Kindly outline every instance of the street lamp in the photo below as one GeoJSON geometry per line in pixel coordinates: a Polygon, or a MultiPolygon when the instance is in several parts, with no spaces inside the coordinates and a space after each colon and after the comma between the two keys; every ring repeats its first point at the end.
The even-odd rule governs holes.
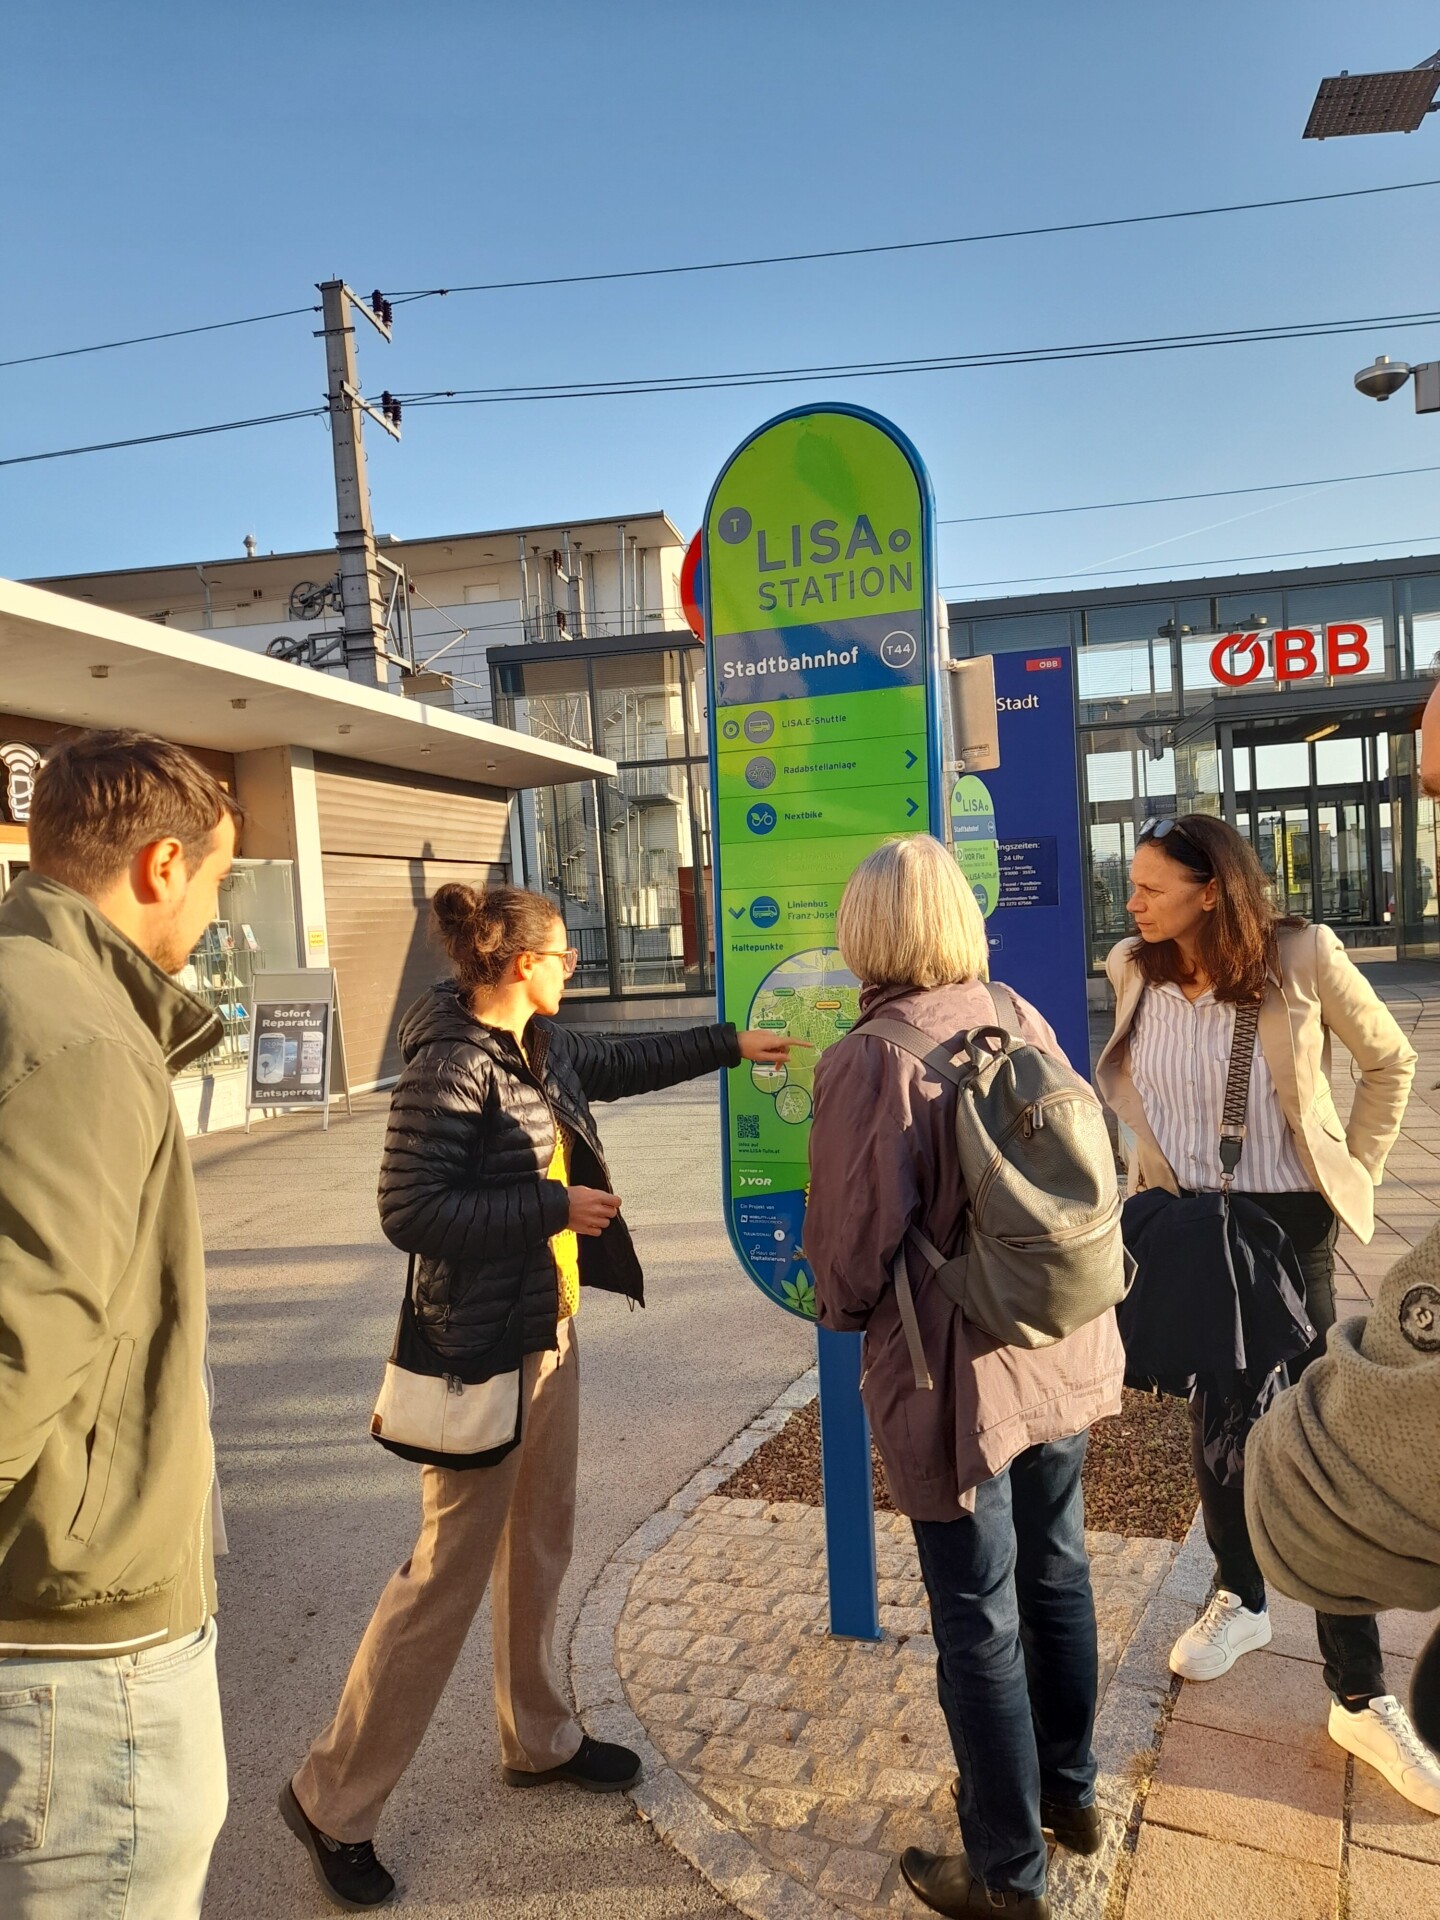
{"type": "Polygon", "coordinates": [[[1440,51],[1413,69],[1354,75],[1347,73],[1322,79],[1302,137],[1315,139],[1416,130],[1429,113],[1440,110],[1435,94],[1440,85],[1440,51]]]}
{"type": "Polygon", "coordinates": [[[1440,362],[1422,363],[1412,366],[1408,363],[1393,361],[1381,354],[1372,364],[1354,374],[1354,384],[1360,393],[1377,401],[1385,402],[1413,378],[1415,391],[1415,409],[1417,413],[1440,412],[1440,362]]]}

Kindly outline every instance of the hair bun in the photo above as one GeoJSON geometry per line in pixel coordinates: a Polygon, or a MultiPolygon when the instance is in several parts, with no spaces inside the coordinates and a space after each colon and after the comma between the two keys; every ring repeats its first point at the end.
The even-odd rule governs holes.
{"type": "Polygon", "coordinates": [[[437,925],[443,935],[473,936],[483,897],[474,889],[465,883],[451,882],[441,886],[433,897],[432,908],[437,925]]]}

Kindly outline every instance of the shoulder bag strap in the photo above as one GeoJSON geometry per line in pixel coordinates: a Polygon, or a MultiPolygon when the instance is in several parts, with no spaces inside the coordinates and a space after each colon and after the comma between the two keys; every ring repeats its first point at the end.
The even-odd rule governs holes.
{"type": "Polygon", "coordinates": [[[1230,1061],[1222,1111],[1219,1155],[1222,1172],[1222,1189],[1228,1193],[1241,1156],[1247,1132],[1246,1115],[1260,1010],[1258,1002],[1236,1007],[1230,1061]]]}

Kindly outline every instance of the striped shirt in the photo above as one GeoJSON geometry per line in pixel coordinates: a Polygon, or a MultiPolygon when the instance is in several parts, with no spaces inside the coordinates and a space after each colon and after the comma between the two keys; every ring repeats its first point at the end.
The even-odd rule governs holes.
{"type": "MultiPolygon", "coordinates": [[[[1209,989],[1192,1003],[1174,983],[1166,983],[1143,990],[1129,1036],[1131,1074],[1152,1131],[1182,1188],[1197,1191],[1218,1190],[1221,1179],[1218,1147],[1235,1020],[1234,1004],[1217,1002],[1209,989]]],[[[1314,1191],[1314,1186],[1297,1152],[1257,1037],[1246,1111],[1247,1134],[1233,1183],[1237,1190],[1259,1193],[1314,1191]]]]}

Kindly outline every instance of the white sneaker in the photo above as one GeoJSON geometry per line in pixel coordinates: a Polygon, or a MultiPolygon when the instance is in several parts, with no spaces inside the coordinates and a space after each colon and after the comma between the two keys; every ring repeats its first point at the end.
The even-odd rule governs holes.
{"type": "Polygon", "coordinates": [[[1236,1593],[1219,1588],[1196,1623],[1179,1637],[1170,1653],[1169,1664],[1171,1671],[1191,1681],[1207,1681],[1225,1674],[1242,1654],[1268,1644],[1273,1636],[1268,1611],[1254,1612],[1244,1607],[1236,1593]]]}
{"type": "Polygon", "coordinates": [[[1373,1699],[1363,1711],[1349,1712],[1339,1701],[1332,1701],[1328,1726],[1330,1738],[1347,1751],[1374,1767],[1401,1796],[1429,1813],[1440,1815],[1440,1761],[1418,1736],[1404,1707],[1394,1695],[1386,1695],[1373,1699]]]}

